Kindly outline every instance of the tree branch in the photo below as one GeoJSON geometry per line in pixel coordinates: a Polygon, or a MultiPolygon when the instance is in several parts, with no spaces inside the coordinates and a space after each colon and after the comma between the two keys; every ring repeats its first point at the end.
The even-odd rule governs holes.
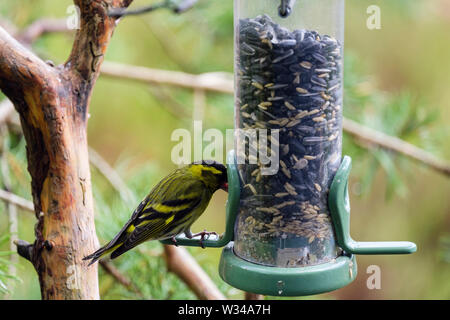
{"type": "Polygon", "coordinates": [[[344,118],[343,123],[344,130],[358,140],[364,141],[370,145],[377,146],[403,155],[424,164],[445,175],[450,176],[450,164],[443,160],[437,158],[424,150],[417,147],[396,137],[390,136],[384,133],[359,124],[352,120],[344,118]]]}
{"type": "Polygon", "coordinates": [[[172,246],[173,245],[164,245],[165,258],[166,260],[168,270],[176,275],[187,284],[187,285],[196,295],[199,299],[206,300],[224,300],[226,299],[202,268],[198,264],[195,259],[191,256],[185,248],[172,246]]]}
{"type": "Polygon", "coordinates": [[[102,61],[111,37],[117,23],[117,19],[108,16],[108,8],[126,8],[133,0],[113,0],[103,1],[75,0],[74,3],[80,8],[80,29],[77,31],[71,53],[65,65],[66,68],[86,82],[83,87],[85,90],[90,91],[93,83],[97,78],[102,61]]]}
{"type": "Polygon", "coordinates": [[[233,81],[231,76],[227,78],[224,73],[208,73],[197,75],[176,71],[169,71],[122,64],[113,62],[105,61],[101,69],[102,75],[121,79],[132,80],[152,84],[163,84],[192,89],[200,89],[222,93],[233,94],[233,81]]]}
{"type": "Polygon", "coordinates": [[[17,40],[27,45],[31,45],[34,42],[40,37],[48,33],[65,32],[72,32],[73,30],[67,28],[66,19],[40,19],[35,21],[31,24],[25,29],[17,34],[16,37],[17,40]]]}
{"type": "Polygon", "coordinates": [[[127,10],[123,8],[117,8],[111,9],[108,13],[110,17],[119,18],[130,15],[139,15],[157,10],[158,9],[165,8],[173,11],[173,13],[180,14],[190,9],[196,4],[198,0],[183,0],[178,3],[174,3],[174,1],[170,0],[164,0],[164,1],[157,3],[153,5],[143,7],[133,10],[127,10]]]}
{"type": "Polygon", "coordinates": [[[10,192],[0,189],[0,200],[2,200],[12,204],[26,211],[34,212],[34,206],[32,202],[14,194],[10,192]]]}
{"type": "Polygon", "coordinates": [[[54,69],[49,66],[27,49],[11,36],[0,26],[0,87],[3,91],[17,107],[26,107],[26,101],[31,100],[30,94],[38,94],[51,84],[56,77],[54,69]]]}
{"type": "Polygon", "coordinates": [[[138,296],[142,298],[143,296],[142,292],[136,287],[132,281],[120,272],[111,262],[103,260],[100,260],[99,263],[105,272],[111,276],[124,287],[135,292],[138,296]]]}
{"type": "MultiPolygon", "coordinates": [[[[154,87],[156,86],[149,86],[148,89],[150,93],[153,97],[157,99],[162,108],[176,118],[186,121],[190,120],[190,114],[186,110],[185,105],[179,102],[167,91],[167,87],[160,86],[154,87]]],[[[1,118],[1,111],[0,116],[1,118]]]]}
{"type": "Polygon", "coordinates": [[[3,27],[6,32],[7,32],[11,35],[16,35],[18,31],[17,27],[7,19],[3,17],[0,17],[0,26],[3,27]]]}
{"type": "Polygon", "coordinates": [[[55,19],[43,18],[35,21],[24,29],[20,31],[13,25],[9,21],[0,19],[0,26],[4,28],[9,34],[23,44],[28,47],[32,44],[40,37],[48,33],[56,33],[63,32],[72,33],[73,30],[67,28],[66,19],[55,19]]]}
{"type": "Polygon", "coordinates": [[[89,158],[91,163],[108,181],[111,185],[120,195],[123,200],[127,201],[133,199],[132,193],[128,187],[119,175],[109,164],[106,160],[97,153],[93,148],[89,148],[89,158]]]}

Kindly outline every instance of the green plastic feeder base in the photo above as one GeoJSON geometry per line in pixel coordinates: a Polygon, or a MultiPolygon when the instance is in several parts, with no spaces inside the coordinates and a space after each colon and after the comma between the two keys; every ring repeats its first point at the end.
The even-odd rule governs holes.
{"type": "Polygon", "coordinates": [[[219,272],[222,279],[232,286],[247,292],[273,296],[303,296],[310,295],[332,291],[343,287],[349,284],[356,278],[357,270],[356,260],[354,255],[348,256],[341,256],[331,262],[317,265],[297,268],[284,268],[265,266],[252,263],[242,259],[235,255],[233,251],[233,242],[231,242],[223,250],[219,267],[219,272]]]}

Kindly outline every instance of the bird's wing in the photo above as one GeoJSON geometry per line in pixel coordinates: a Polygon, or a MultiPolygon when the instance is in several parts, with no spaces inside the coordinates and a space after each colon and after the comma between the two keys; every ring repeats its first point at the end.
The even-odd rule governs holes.
{"type": "Polygon", "coordinates": [[[155,233],[161,232],[164,228],[165,224],[164,219],[157,219],[154,221],[152,221],[147,224],[146,227],[141,227],[135,228],[132,232],[128,234],[126,240],[116,249],[111,253],[111,260],[119,256],[127,251],[144,242],[150,239],[155,239],[155,233]]]}
{"type": "Polygon", "coordinates": [[[192,177],[178,176],[174,179],[172,179],[170,174],[163,182],[165,183],[160,183],[153,189],[145,200],[145,205],[139,209],[139,211],[134,213],[132,219],[136,227],[144,221],[159,218],[167,219],[172,215],[181,216],[191,211],[198,201],[201,201],[205,196],[205,187],[202,181],[197,179],[192,179],[192,177]]]}
{"type": "MultiPolygon", "coordinates": [[[[116,237],[117,239],[125,231],[138,225],[144,217],[152,213],[151,208],[159,204],[167,202],[168,205],[175,205],[183,199],[193,198],[196,195],[192,195],[190,191],[202,188],[202,182],[187,178],[182,175],[181,176],[177,170],[160,181],[141,202],[134,211],[131,217],[116,237]]],[[[166,217],[166,215],[161,215],[162,217],[166,217]]],[[[113,240],[110,242],[114,242],[114,238],[113,240]]]]}
{"type": "Polygon", "coordinates": [[[160,239],[166,236],[178,226],[182,225],[186,221],[190,219],[190,213],[196,209],[202,201],[202,197],[197,197],[195,198],[188,198],[180,200],[166,201],[161,204],[147,207],[144,213],[137,218],[133,224],[135,228],[128,238],[126,243],[130,243],[141,242],[152,239],[160,239]]]}
{"type": "Polygon", "coordinates": [[[199,198],[195,202],[191,202],[191,206],[181,210],[175,210],[167,213],[155,212],[143,218],[137,226],[131,225],[134,227],[133,231],[128,233],[126,238],[123,242],[122,245],[112,252],[111,257],[113,259],[119,256],[125,252],[148,240],[155,240],[168,238],[179,233],[185,229],[186,225],[190,225],[190,221],[191,217],[190,213],[198,208],[203,199],[199,198]]]}
{"type": "Polygon", "coordinates": [[[162,187],[158,185],[153,189],[149,195],[134,212],[130,220],[122,230],[126,237],[122,242],[123,244],[111,254],[111,258],[114,258],[147,240],[161,239],[169,237],[182,231],[186,225],[190,224],[190,219],[195,218],[189,214],[196,210],[205,210],[201,204],[209,202],[210,195],[205,193],[205,188],[202,182],[198,180],[177,178],[177,181],[168,179],[162,187]]]}

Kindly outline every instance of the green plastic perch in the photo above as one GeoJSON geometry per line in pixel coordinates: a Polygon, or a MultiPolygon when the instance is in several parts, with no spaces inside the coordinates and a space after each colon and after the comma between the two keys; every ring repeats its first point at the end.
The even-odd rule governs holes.
{"type": "Polygon", "coordinates": [[[329,207],[336,235],[336,239],[339,246],[346,252],[350,254],[370,255],[387,254],[408,254],[413,253],[418,249],[414,243],[405,241],[397,241],[359,242],[352,239],[350,235],[350,206],[348,192],[348,179],[351,168],[351,157],[345,156],[338,171],[335,176],[331,185],[329,195],[329,207]]]}

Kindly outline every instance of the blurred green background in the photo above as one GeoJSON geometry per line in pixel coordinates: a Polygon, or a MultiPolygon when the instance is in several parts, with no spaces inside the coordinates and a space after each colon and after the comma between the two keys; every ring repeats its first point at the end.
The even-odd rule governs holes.
{"type": "MultiPolygon", "coordinates": [[[[346,0],[345,67],[345,116],[375,129],[397,136],[422,148],[443,159],[450,159],[449,137],[450,99],[450,6],[449,0],[371,0],[346,0]],[[370,31],[366,26],[366,8],[373,3],[381,7],[382,29],[370,31]]],[[[418,244],[417,254],[403,256],[358,256],[358,277],[354,283],[338,291],[307,298],[344,299],[450,299],[450,181],[448,177],[401,156],[362,144],[345,134],[343,153],[354,157],[350,187],[352,214],[352,236],[358,240],[410,240],[418,244]],[[381,290],[369,290],[366,285],[369,265],[379,265],[382,273],[381,290]]],[[[131,81],[101,77],[95,87],[90,108],[89,143],[120,173],[134,194],[132,199],[123,201],[98,172],[92,169],[94,190],[97,233],[101,243],[109,241],[129,217],[136,204],[158,180],[176,167],[170,160],[171,148],[177,143],[169,141],[172,131],[177,128],[191,129],[195,98],[192,91],[162,86],[151,86],[131,81]],[[175,111],[180,108],[185,109],[185,116],[175,111]]],[[[233,71],[233,4],[231,0],[215,1],[200,0],[193,9],[179,16],[163,10],[142,16],[123,19],[116,30],[106,56],[106,60],[147,67],[196,73],[233,71]]],[[[141,294],[125,289],[100,269],[101,296],[105,299],[195,299],[194,295],[173,275],[167,273],[160,243],[146,243],[113,263],[136,284],[141,294]]],[[[40,292],[36,274],[29,262],[19,259],[15,279],[8,279],[8,216],[4,204],[0,203],[0,249],[0,279],[9,291],[0,291],[0,297],[11,299],[40,299],[40,292]]],[[[0,17],[21,28],[42,17],[64,18],[71,1],[31,0],[4,1],[0,1],[0,17]]],[[[2,135],[8,149],[7,159],[10,168],[14,192],[30,200],[29,174],[26,170],[25,145],[19,134],[2,135]]],[[[233,99],[231,95],[207,93],[203,119],[203,129],[217,128],[223,131],[233,127],[233,99]]],[[[73,34],[49,34],[39,39],[32,48],[37,54],[58,64],[63,63],[70,53],[73,34]]],[[[242,292],[227,285],[217,275],[220,249],[189,249],[227,297],[242,298],[242,292]]],[[[206,212],[194,226],[194,230],[223,230],[225,195],[221,190],[215,196],[206,212]]],[[[30,213],[19,211],[19,238],[33,242],[35,218],[30,213]]],[[[134,0],[133,7],[148,4],[152,1],[134,0]]]]}

